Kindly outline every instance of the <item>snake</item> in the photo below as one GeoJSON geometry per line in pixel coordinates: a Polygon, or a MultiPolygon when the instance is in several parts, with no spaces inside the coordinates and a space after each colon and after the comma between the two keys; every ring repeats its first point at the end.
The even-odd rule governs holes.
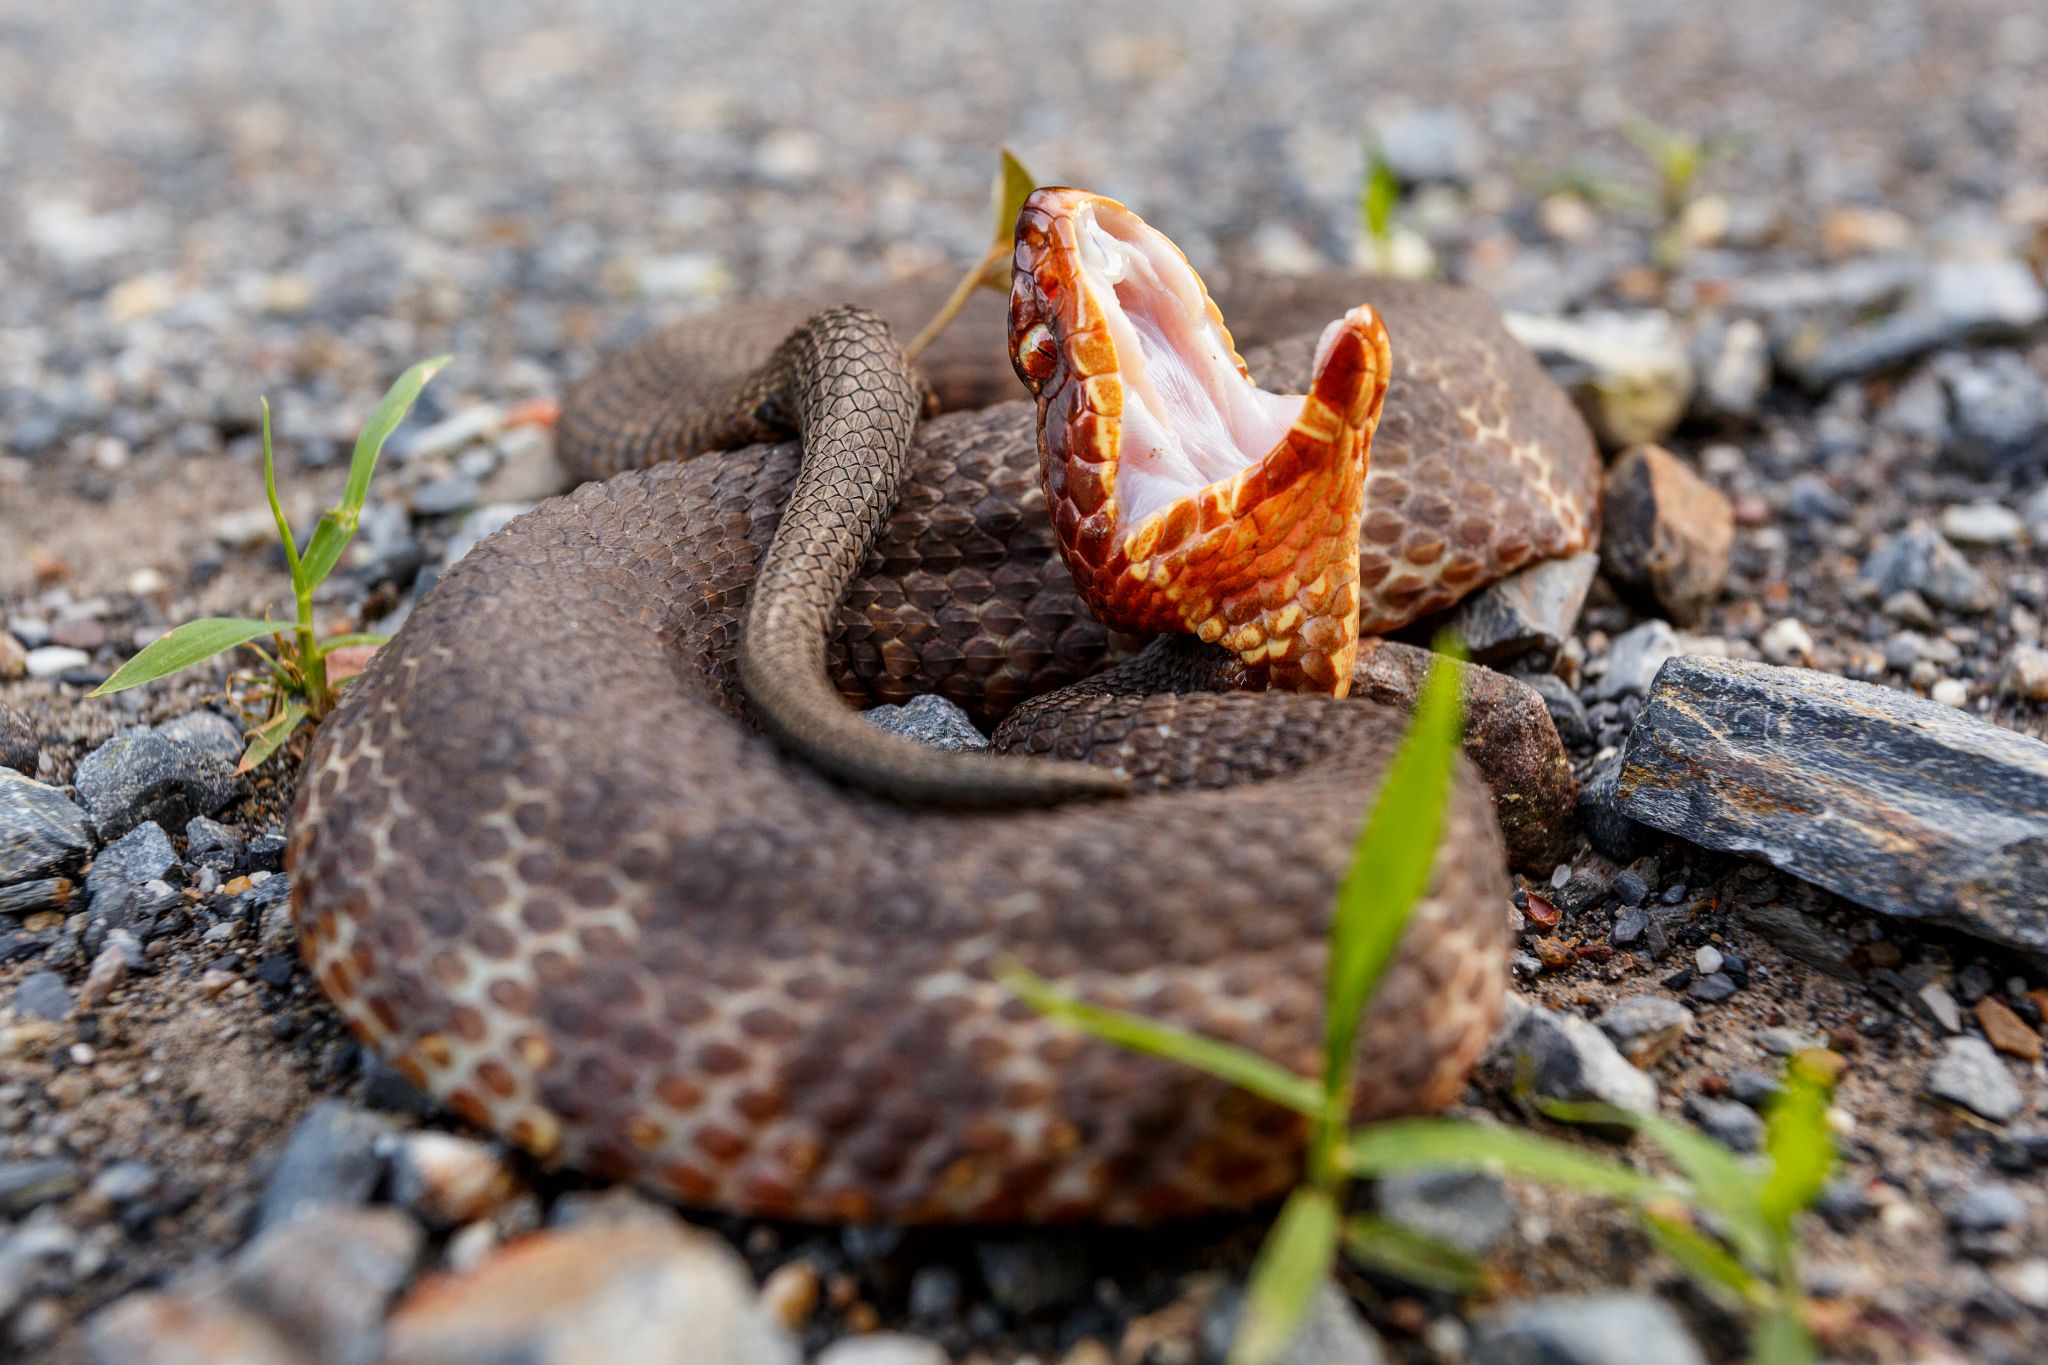
{"type": "MultiPolygon", "coordinates": [[[[1024,1005],[1003,982],[1013,962],[1090,1004],[1138,1012],[1312,1074],[1318,1069],[1332,895],[1407,724],[1401,710],[1345,695],[1362,641],[1431,617],[1486,583],[1595,540],[1599,462],[1582,420],[1481,297],[1449,285],[1337,275],[1224,279],[1223,307],[1170,239],[1113,199],[1057,187],[1034,192],[1017,223],[1009,301],[973,302],[912,368],[894,337],[937,307],[932,285],[726,306],[607,353],[562,402],[557,453],[585,482],[494,532],[440,578],[319,729],[303,766],[287,858],[306,968],[358,1037],[451,1112],[541,1160],[715,1211],[816,1221],[1141,1223],[1266,1204],[1298,1177],[1306,1120],[1199,1071],[1089,1037],[1024,1005]],[[858,712],[934,693],[992,733],[994,754],[943,751],[882,730],[858,712]]],[[[1458,1097],[1502,1009],[1510,883],[1490,794],[1462,757],[1428,884],[1359,1026],[1357,1118],[1438,1110],[1458,1097]]]]}

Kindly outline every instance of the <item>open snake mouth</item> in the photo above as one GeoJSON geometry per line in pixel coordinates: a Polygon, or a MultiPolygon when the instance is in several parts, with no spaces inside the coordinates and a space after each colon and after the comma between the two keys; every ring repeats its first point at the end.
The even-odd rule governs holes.
{"type": "Polygon", "coordinates": [[[1271,393],[1255,385],[1200,277],[1174,243],[1119,203],[1083,191],[1048,187],[1030,196],[1018,221],[1010,313],[1011,354],[1019,376],[1038,398],[1041,472],[1061,549],[1082,595],[1105,625],[1131,632],[1189,631],[1231,649],[1268,685],[1341,694],[1348,689],[1358,627],[1358,537],[1369,443],[1385,393],[1391,357],[1384,329],[1371,307],[1357,307],[1330,324],[1319,341],[1308,394],[1271,393]]]}

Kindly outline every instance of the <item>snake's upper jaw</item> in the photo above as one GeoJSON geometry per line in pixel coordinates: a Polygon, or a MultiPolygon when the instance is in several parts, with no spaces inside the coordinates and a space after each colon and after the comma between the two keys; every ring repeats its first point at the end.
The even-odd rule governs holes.
{"type": "Polygon", "coordinates": [[[1130,632],[1188,631],[1229,648],[1271,686],[1343,694],[1349,685],[1358,632],[1358,552],[1368,451],[1391,368],[1387,335],[1375,311],[1362,305],[1329,326],[1319,346],[1307,395],[1270,394],[1254,385],[1202,280],[1172,242],[1115,201],[1072,189],[1040,189],[1029,198],[1018,222],[1010,317],[1011,352],[1019,375],[1038,397],[1041,471],[1059,543],[1080,592],[1104,624],[1130,632]]]}

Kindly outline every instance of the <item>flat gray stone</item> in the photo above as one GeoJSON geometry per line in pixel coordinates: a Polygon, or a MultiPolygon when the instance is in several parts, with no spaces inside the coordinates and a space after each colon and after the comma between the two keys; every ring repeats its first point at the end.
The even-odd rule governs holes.
{"type": "MultiPolygon", "coordinates": [[[[1630,1063],[1597,1025],[1575,1014],[1561,1013],[1536,1006],[1523,1005],[1492,1043],[1484,1065],[1493,1082],[1520,1098],[1573,1102],[1601,1102],[1633,1113],[1648,1114],[1657,1110],[1657,1085],[1653,1078],[1630,1063]]],[[[1516,1007],[1511,996],[1510,1014],[1516,1007]]]]}
{"type": "Polygon", "coordinates": [[[1641,1293],[1612,1292],[1553,1297],[1506,1305],[1480,1324],[1469,1360],[1472,1365],[1705,1365],[1705,1358],[1676,1315],[1660,1300],[1641,1293]]]}
{"type": "Polygon", "coordinates": [[[1676,1000],[1661,995],[1639,994],[1614,1002],[1602,1014],[1597,1024],[1630,1062],[1639,1066],[1651,1066],[1670,1053],[1692,1030],[1692,1013],[1676,1000]]]}
{"type": "Polygon", "coordinates": [[[291,1133],[266,1184],[258,1212],[257,1229],[266,1232],[323,1208],[357,1206],[367,1201],[385,1175],[387,1162],[378,1149],[378,1141],[393,1130],[389,1119],[340,1101],[322,1099],[309,1108],[291,1133]]]}
{"type": "Polygon", "coordinates": [[[1518,572],[1475,593],[1457,608],[1448,624],[1462,636],[1471,659],[1490,666],[1534,651],[1552,655],[1573,632],[1599,563],[1599,551],[1587,551],[1571,557],[1548,560],[1518,572]]]}
{"type": "Polygon", "coordinates": [[[1880,913],[1946,925],[2048,961],[2048,744],[1992,725],[1932,700],[1807,670],[1687,655],[1665,663],[1624,748],[1615,801],[1621,814],[1708,848],[1760,857],[1778,868],[1880,913]]]}
{"type": "Polygon", "coordinates": [[[85,811],[54,787],[34,781],[10,769],[0,768],[0,886],[42,880],[76,868],[92,847],[91,828],[85,811]]]}
{"type": "Polygon", "coordinates": [[[116,838],[148,820],[180,829],[194,816],[213,814],[247,792],[247,782],[235,772],[241,741],[231,722],[210,712],[197,712],[155,728],[137,727],[122,731],[79,762],[73,783],[103,837],[116,838]]]}
{"type": "Polygon", "coordinates": [[[2003,1123],[2014,1117],[2024,1106],[2024,1097],[2002,1060],[1989,1044],[1973,1035],[1950,1038],[1924,1079],[1924,1090],[1933,1097],[1957,1104],[1993,1122],[2003,1123]]]}
{"type": "Polygon", "coordinates": [[[1379,1209],[1390,1221],[1475,1255],[1483,1255],[1508,1234],[1514,1223],[1516,1208],[1501,1177],[1485,1171],[1423,1171],[1397,1173],[1380,1179],[1376,1190],[1379,1209]]]}

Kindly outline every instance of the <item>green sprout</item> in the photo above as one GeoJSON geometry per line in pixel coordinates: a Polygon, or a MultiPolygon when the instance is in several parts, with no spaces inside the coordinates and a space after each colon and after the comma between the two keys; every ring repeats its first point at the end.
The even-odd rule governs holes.
{"type": "Polygon", "coordinates": [[[1394,215],[1401,196],[1400,184],[1377,139],[1369,139],[1366,149],[1366,171],[1361,188],[1359,204],[1360,219],[1369,240],[1374,243],[1382,260],[1390,254],[1394,230],[1394,215]]]}
{"type": "Polygon", "coordinates": [[[289,630],[276,621],[247,618],[208,618],[183,624],[137,653],[90,695],[105,696],[166,677],[239,646],[249,648],[261,658],[268,677],[250,698],[265,705],[265,719],[253,728],[240,764],[242,772],[256,768],[284,745],[303,722],[323,719],[335,705],[336,689],[329,679],[328,656],[341,647],[385,644],[385,637],[360,633],[318,638],[313,613],[313,594],[332,572],[355,535],[372,476],[383,447],[415,403],[426,383],[452,358],[444,355],[413,365],[391,386],[357,439],[342,500],[321,516],[302,552],[281,507],[276,483],[268,401],[262,400],[263,475],[267,497],[287,559],[297,616],[289,630]],[[254,643],[266,637],[273,641],[274,654],[254,643]]]}
{"type": "Polygon", "coordinates": [[[1038,183],[1008,147],[1000,151],[1000,163],[991,188],[992,241],[980,260],[965,274],[936,314],[905,348],[905,358],[913,364],[934,339],[954,320],[977,288],[986,288],[1002,294],[1009,290],[1009,272],[1016,221],[1025,202],[1038,183]]]}
{"type": "Polygon", "coordinates": [[[1427,1235],[1348,1207],[1352,1183],[1402,1172],[1483,1171],[1535,1180],[1616,1200],[1634,1209],[1651,1237],[1686,1271],[1757,1314],[1753,1358],[1762,1365],[1800,1365],[1815,1359],[1798,1288],[1796,1218],[1817,1196],[1834,1159],[1826,1128],[1827,1086],[1819,1071],[1796,1064],[1768,1117],[1765,1161],[1759,1170],[1683,1124],[1589,1105],[1551,1107],[1554,1118],[1636,1128],[1665,1150],[1679,1178],[1648,1174],[1560,1139],[1475,1121],[1420,1117],[1350,1128],[1358,1028],[1435,866],[1462,728],[1460,664],[1448,656],[1435,663],[1337,891],[1326,980],[1326,1024],[1320,1076],[1302,1076],[1254,1052],[1135,1014],[1090,1004],[1013,963],[1000,974],[1005,985],[1039,1012],[1107,1042],[1195,1067],[1305,1118],[1310,1132],[1302,1182],[1287,1198],[1252,1267],[1230,1365],[1269,1365],[1285,1350],[1342,1250],[1363,1266],[1421,1285],[1460,1294],[1486,1294],[1491,1278],[1480,1259],[1427,1235]]]}

